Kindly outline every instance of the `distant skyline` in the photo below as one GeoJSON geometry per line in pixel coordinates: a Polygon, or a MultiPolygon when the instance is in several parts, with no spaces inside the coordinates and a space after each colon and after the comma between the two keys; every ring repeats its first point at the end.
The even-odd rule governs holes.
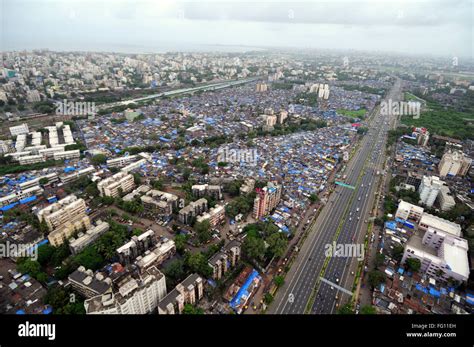
{"type": "Polygon", "coordinates": [[[83,1],[77,0],[2,0],[1,5],[1,28],[0,47],[2,51],[45,48],[62,51],[112,51],[129,53],[212,50],[218,46],[219,50],[238,50],[239,46],[253,47],[310,48],[389,52],[404,54],[437,55],[474,59],[473,38],[474,29],[473,24],[474,8],[471,0],[428,1],[350,0],[292,2],[272,1],[218,1],[120,0],[83,1]]]}

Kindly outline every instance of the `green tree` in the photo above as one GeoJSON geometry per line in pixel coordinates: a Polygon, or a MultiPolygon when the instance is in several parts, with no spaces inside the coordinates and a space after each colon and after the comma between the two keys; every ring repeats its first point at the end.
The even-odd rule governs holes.
{"type": "Polygon", "coordinates": [[[392,251],[392,257],[398,261],[400,261],[401,260],[404,252],[404,247],[400,245],[395,245],[392,251]]]}
{"type": "Polygon", "coordinates": [[[354,314],[354,312],[352,307],[350,303],[349,303],[342,306],[338,309],[338,314],[348,315],[350,314],[354,314]]]}
{"type": "Polygon", "coordinates": [[[310,199],[311,203],[314,203],[318,201],[319,199],[317,195],[318,194],[313,193],[309,196],[309,201],[310,199]]]}
{"type": "Polygon", "coordinates": [[[44,177],[43,177],[39,180],[39,184],[41,185],[44,185],[48,183],[49,182],[48,178],[44,177]]]}
{"type": "Polygon", "coordinates": [[[175,239],[174,239],[177,252],[181,254],[184,252],[186,246],[187,240],[187,236],[183,234],[179,234],[175,236],[175,239]]]}
{"type": "Polygon", "coordinates": [[[176,259],[169,263],[169,264],[164,270],[166,277],[169,277],[175,281],[179,281],[184,278],[185,274],[186,274],[184,268],[184,263],[181,259],[176,259]]]}
{"type": "Polygon", "coordinates": [[[204,312],[202,308],[200,308],[196,307],[191,304],[185,304],[183,310],[183,314],[204,314],[204,312]]]}
{"type": "Polygon", "coordinates": [[[384,273],[378,270],[371,270],[373,271],[369,272],[368,280],[370,285],[374,288],[381,284],[382,283],[384,283],[386,279],[386,277],[384,273]]]}
{"type": "Polygon", "coordinates": [[[200,242],[205,242],[211,239],[210,227],[210,223],[208,219],[204,221],[195,223],[194,228],[200,242]]]}
{"type": "Polygon", "coordinates": [[[365,305],[361,307],[360,312],[362,314],[376,314],[376,308],[374,306],[370,305],[365,305]]]}
{"type": "Polygon", "coordinates": [[[374,262],[375,267],[377,268],[383,265],[385,260],[385,255],[378,253],[377,252],[374,262]]]}
{"type": "Polygon", "coordinates": [[[255,260],[261,260],[264,258],[265,252],[265,245],[263,239],[256,237],[247,236],[244,241],[244,242],[242,246],[242,250],[245,255],[248,259],[255,260]]]}
{"type": "Polygon", "coordinates": [[[421,266],[421,263],[419,259],[415,258],[408,258],[405,263],[408,269],[413,272],[418,272],[421,266]]]}
{"type": "Polygon", "coordinates": [[[274,298],[270,293],[266,293],[264,296],[264,302],[268,305],[272,303],[274,299],[274,298]]]}
{"type": "Polygon", "coordinates": [[[95,165],[98,165],[105,164],[107,160],[106,156],[103,154],[96,154],[91,158],[91,162],[95,165]]]}
{"type": "Polygon", "coordinates": [[[266,240],[266,241],[268,245],[268,249],[271,254],[276,257],[281,257],[285,252],[288,244],[288,240],[284,234],[280,232],[278,232],[271,234],[266,240]]]}
{"type": "Polygon", "coordinates": [[[278,288],[279,287],[280,287],[284,285],[285,281],[283,276],[277,276],[274,278],[274,282],[278,288]]]}

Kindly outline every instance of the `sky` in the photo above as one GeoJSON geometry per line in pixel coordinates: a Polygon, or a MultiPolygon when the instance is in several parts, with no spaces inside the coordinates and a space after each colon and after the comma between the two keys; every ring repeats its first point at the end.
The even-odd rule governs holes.
{"type": "Polygon", "coordinates": [[[304,48],[392,52],[404,54],[429,54],[474,59],[474,29],[473,25],[474,7],[472,0],[370,0],[280,1],[276,0],[242,1],[222,0],[204,1],[142,0],[0,0],[0,47],[1,51],[47,48],[53,50],[110,51],[133,53],[173,51],[191,51],[212,49],[233,50],[244,45],[244,49],[282,47],[296,50],[304,48]]]}

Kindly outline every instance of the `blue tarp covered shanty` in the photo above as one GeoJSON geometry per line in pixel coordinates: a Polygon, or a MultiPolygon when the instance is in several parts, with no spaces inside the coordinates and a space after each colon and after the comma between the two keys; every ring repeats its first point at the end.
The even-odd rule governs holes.
{"type": "Polygon", "coordinates": [[[16,206],[20,203],[16,202],[2,207],[1,206],[0,211],[4,211],[3,212],[7,211],[16,206]]]}
{"type": "Polygon", "coordinates": [[[66,173],[71,172],[72,172],[76,170],[74,167],[69,166],[65,168],[64,169],[63,171],[66,173]]]}
{"type": "Polygon", "coordinates": [[[392,230],[396,230],[397,226],[396,222],[392,221],[388,221],[385,223],[385,227],[392,230]]]}
{"type": "Polygon", "coordinates": [[[474,293],[467,293],[466,296],[466,302],[471,305],[474,305],[474,293]]]}
{"type": "Polygon", "coordinates": [[[406,221],[404,222],[404,226],[406,226],[411,229],[414,229],[414,224],[410,222],[406,221]]]}
{"type": "Polygon", "coordinates": [[[429,294],[435,297],[439,298],[441,296],[439,291],[434,288],[430,287],[429,292],[429,294]]]}
{"type": "Polygon", "coordinates": [[[17,310],[16,313],[18,315],[23,315],[27,313],[23,310],[21,309],[19,310],[17,310]]]}
{"type": "Polygon", "coordinates": [[[50,314],[54,311],[53,310],[51,306],[47,306],[42,312],[44,314],[50,314]]]}
{"type": "Polygon", "coordinates": [[[258,272],[254,269],[247,279],[245,283],[244,283],[230,303],[230,306],[235,309],[237,305],[239,305],[243,296],[249,296],[248,289],[253,281],[257,276],[259,276],[258,272]]]}
{"type": "Polygon", "coordinates": [[[37,197],[35,195],[33,196],[22,199],[19,201],[21,205],[22,204],[26,204],[30,202],[35,201],[37,197]]]}

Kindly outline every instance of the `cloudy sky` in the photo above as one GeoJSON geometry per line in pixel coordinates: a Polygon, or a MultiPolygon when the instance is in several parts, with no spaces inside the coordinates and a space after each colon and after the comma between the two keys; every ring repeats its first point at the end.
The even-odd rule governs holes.
{"type": "Polygon", "coordinates": [[[136,52],[189,51],[218,46],[273,47],[369,50],[414,54],[430,54],[470,58],[474,57],[473,0],[320,0],[297,2],[272,0],[248,1],[215,0],[210,1],[136,0],[0,0],[1,23],[0,46],[1,51],[40,48],[48,48],[54,50],[79,50],[136,52]]]}

